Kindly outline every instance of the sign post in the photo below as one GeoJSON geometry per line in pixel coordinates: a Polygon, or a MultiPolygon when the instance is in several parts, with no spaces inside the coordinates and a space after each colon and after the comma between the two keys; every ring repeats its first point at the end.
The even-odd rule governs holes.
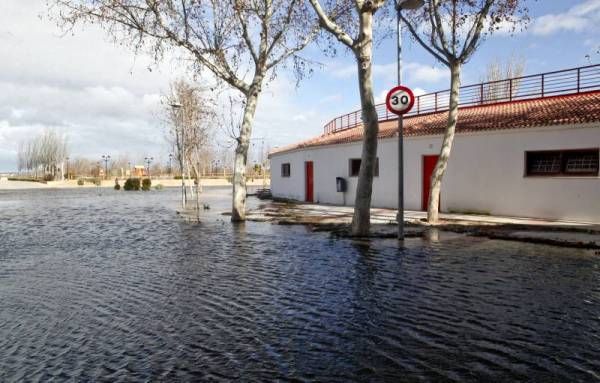
{"type": "Polygon", "coordinates": [[[398,240],[404,240],[404,197],[403,188],[404,188],[403,177],[403,114],[408,113],[413,107],[415,100],[413,92],[407,87],[399,85],[391,89],[386,96],[386,108],[392,113],[398,115],[398,212],[397,216],[398,228],[398,240]]]}

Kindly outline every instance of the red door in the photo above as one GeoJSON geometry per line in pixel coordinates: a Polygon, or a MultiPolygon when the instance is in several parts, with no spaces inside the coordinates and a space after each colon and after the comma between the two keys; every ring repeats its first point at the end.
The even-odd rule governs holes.
{"type": "Polygon", "coordinates": [[[306,180],[305,178],[306,191],[305,189],[306,202],[313,202],[313,187],[314,189],[313,180],[313,163],[312,161],[309,161],[305,162],[305,174],[306,180]]]}
{"type": "Polygon", "coordinates": [[[426,211],[427,209],[430,192],[431,180],[431,176],[436,165],[439,155],[424,155],[423,158],[423,171],[422,186],[423,184],[422,193],[422,210],[426,211]]]}

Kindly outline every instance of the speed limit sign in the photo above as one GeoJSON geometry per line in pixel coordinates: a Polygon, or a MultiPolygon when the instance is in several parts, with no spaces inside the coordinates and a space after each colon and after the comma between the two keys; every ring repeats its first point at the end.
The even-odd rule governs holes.
{"type": "Polygon", "coordinates": [[[415,98],[413,92],[408,88],[404,86],[398,86],[391,89],[388,93],[386,97],[386,104],[387,108],[390,112],[395,114],[400,115],[404,114],[410,111],[414,104],[415,98]]]}

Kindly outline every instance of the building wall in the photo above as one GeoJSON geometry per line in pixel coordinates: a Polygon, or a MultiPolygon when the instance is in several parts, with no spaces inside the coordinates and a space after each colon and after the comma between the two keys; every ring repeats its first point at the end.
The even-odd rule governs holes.
{"type": "MultiPolygon", "coordinates": [[[[442,187],[441,208],[442,212],[478,212],[498,215],[586,221],[600,223],[600,177],[525,177],[525,152],[539,150],[600,148],[600,123],[583,126],[567,126],[519,129],[463,134],[457,135],[442,187]]],[[[349,158],[360,158],[362,144],[358,142],[291,151],[271,155],[272,178],[271,183],[272,193],[276,197],[305,201],[305,182],[304,161],[314,161],[314,202],[321,203],[352,205],[354,201],[357,177],[349,177],[349,158]],[[344,177],[348,182],[348,193],[337,193],[335,182],[337,176],[344,177]],[[291,163],[291,176],[287,178],[281,177],[281,163],[291,163]]],[[[422,194],[422,156],[439,154],[442,136],[408,137],[405,141],[405,209],[420,210],[422,194]]],[[[374,181],[372,206],[395,208],[397,203],[397,138],[380,140],[378,149],[379,165],[379,175],[374,181]]]]}

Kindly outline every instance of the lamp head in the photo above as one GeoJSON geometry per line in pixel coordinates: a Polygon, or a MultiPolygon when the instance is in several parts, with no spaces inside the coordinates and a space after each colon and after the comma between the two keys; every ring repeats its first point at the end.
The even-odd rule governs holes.
{"type": "Polygon", "coordinates": [[[179,102],[175,102],[169,105],[171,106],[171,107],[175,109],[178,109],[182,107],[182,106],[179,102]]]}

